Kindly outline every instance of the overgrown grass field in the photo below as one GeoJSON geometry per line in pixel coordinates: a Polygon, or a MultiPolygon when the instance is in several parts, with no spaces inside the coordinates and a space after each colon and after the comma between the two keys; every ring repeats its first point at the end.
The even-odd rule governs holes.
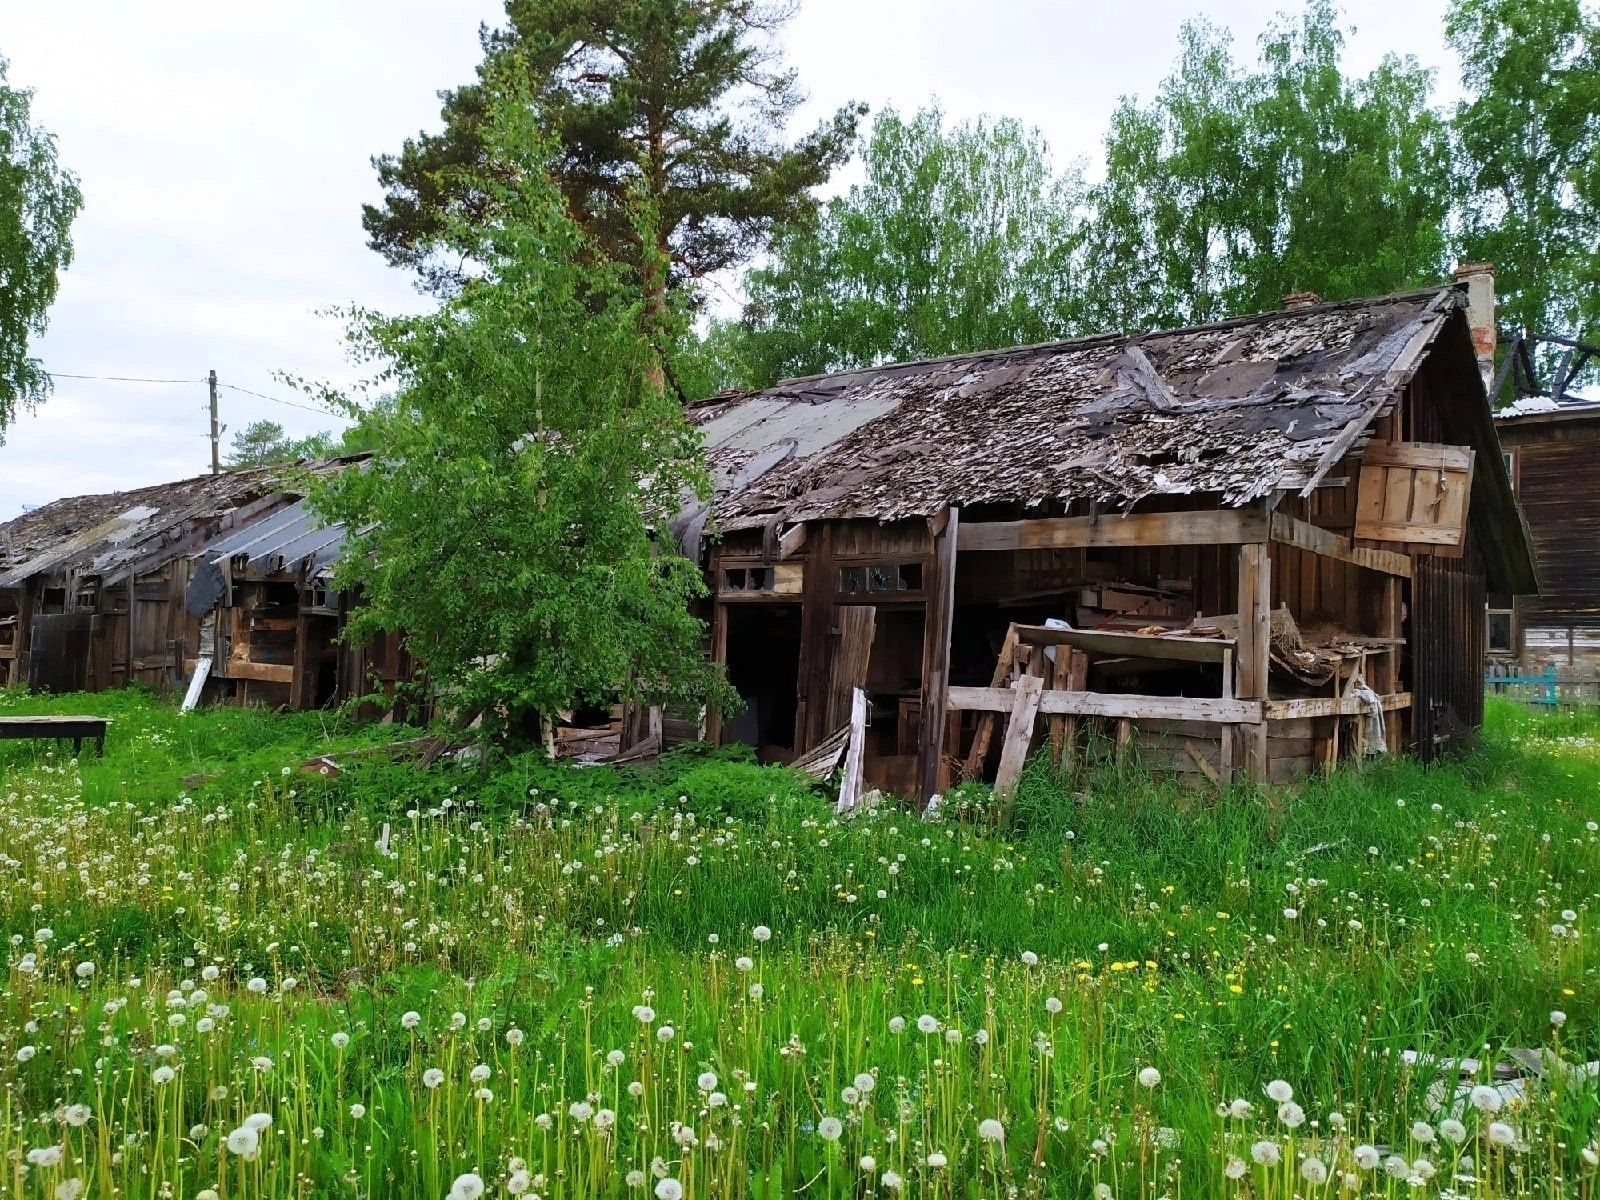
{"type": "Polygon", "coordinates": [[[1036,761],[1008,813],[993,813],[981,791],[954,797],[937,822],[896,807],[845,820],[787,771],[683,753],[648,773],[550,767],[532,755],[479,769],[366,761],[333,778],[299,768],[308,757],[403,736],[322,716],[229,709],[188,714],[134,692],[47,700],[0,692],[0,712],[97,711],[115,717],[106,758],[75,761],[44,743],[0,743],[0,924],[9,941],[0,1019],[0,1193],[31,1197],[478,1197],[1074,1196],[1079,1197],[1596,1196],[1597,1081],[1548,1059],[1543,1081],[1495,1088],[1491,1070],[1513,1048],[1543,1048],[1576,1068],[1600,1056],[1593,909],[1600,863],[1600,718],[1493,707],[1484,749],[1438,770],[1383,762],[1287,793],[1191,794],[1113,771],[1063,782],[1036,761]]]}

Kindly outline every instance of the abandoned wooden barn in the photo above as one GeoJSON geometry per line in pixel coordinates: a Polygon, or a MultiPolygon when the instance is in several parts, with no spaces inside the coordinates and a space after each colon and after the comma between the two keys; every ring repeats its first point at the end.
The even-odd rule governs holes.
{"type": "Polygon", "coordinates": [[[291,502],[270,471],[254,470],[194,478],[121,493],[72,497],[53,502],[0,525],[0,685],[24,683],[36,691],[99,691],[133,682],[164,688],[182,682],[184,661],[196,647],[197,625],[183,613],[183,595],[188,582],[186,555],[238,523],[291,502]]]}
{"type": "Polygon", "coordinates": [[[1410,294],[1326,305],[1304,296],[1284,311],[1140,337],[1106,336],[788,381],[763,392],[720,397],[694,410],[719,488],[714,507],[718,538],[709,547],[712,653],[747,704],[742,714],[709,728],[712,740],[752,742],[768,759],[798,759],[852,727],[864,785],[925,797],[964,777],[1012,785],[1031,744],[1073,756],[1093,730],[1147,766],[1214,778],[1284,779],[1381,747],[1404,748],[1427,760],[1470,737],[1482,718],[1485,594],[1534,592],[1535,566],[1497,441],[1473,334],[1486,320],[1479,274],[1459,283],[1410,294]]]}
{"type": "MultiPolygon", "coordinates": [[[[354,598],[332,590],[331,568],[344,539],[342,526],[322,527],[303,504],[303,480],[281,469],[259,469],[204,476],[134,491],[63,499],[0,525],[0,686],[21,683],[42,692],[99,691],[137,681],[162,691],[183,689],[201,671],[207,699],[311,708],[382,692],[411,675],[412,665],[394,637],[364,647],[346,648],[337,639],[354,598]]],[[[337,459],[305,468],[313,472],[343,469],[349,460],[337,459]]]]}
{"type": "Polygon", "coordinates": [[[342,635],[354,597],[337,589],[332,575],[346,538],[343,524],[323,525],[303,499],[253,519],[207,545],[192,566],[184,600],[187,613],[200,622],[199,654],[210,660],[209,676],[239,701],[302,709],[324,708],[351,698],[380,694],[392,698],[396,684],[411,680],[415,669],[398,636],[385,636],[359,647],[344,643],[342,635]]]}

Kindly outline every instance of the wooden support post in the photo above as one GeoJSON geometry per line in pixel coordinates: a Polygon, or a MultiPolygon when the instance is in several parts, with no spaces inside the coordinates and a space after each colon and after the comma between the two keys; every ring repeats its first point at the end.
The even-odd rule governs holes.
{"type": "MultiPolygon", "coordinates": [[[[1376,679],[1370,684],[1380,697],[1400,693],[1402,683],[1400,670],[1402,626],[1401,580],[1390,577],[1384,580],[1380,611],[1380,636],[1390,640],[1390,644],[1378,655],[1378,666],[1373,673],[1376,679]]],[[[1392,754],[1400,753],[1405,741],[1403,724],[1407,714],[1397,712],[1385,720],[1385,749],[1392,754]]]]}
{"type": "Polygon", "coordinates": [[[1034,675],[1024,675],[1015,684],[1015,699],[1008,721],[994,787],[995,798],[1003,801],[1008,799],[1014,791],[1027,757],[1041,700],[1044,680],[1034,675]]]}
{"type": "Polygon", "coordinates": [[[808,538],[808,556],[803,577],[800,657],[798,675],[795,741],[793,748],[797,756],[813,749],[835,731],[825,727],[828,692],[831,677],[832,633],[838,580],[832,553],[832,528],[826,523],[820,523],[808,538]]]}
{"type": "MultiPolygon", "coordinates": [[[[1068,672],[1065,691],[1073,692],[1084,692],[1087,684],[1088,656],[1084,651],[1073,649],[1068,657],[1068,672]]],[[[1063,721],[1064,750],[1064,767],[1068,770],[1074,769],[1076,764],[1080,718],[1069,715],[1063,721]]]]}
{"type": "Polygon", "coordinates": [[[952,507],[942,529],[935,538],[928,604],[925,608],[922,704],[919,757],[921,799],[925,802],[942,787],[944,745],[948,723],[949,665],[951,634],[953,623],[958,538],[960,533],[959,510],[952,507]]]}
{"type": "MultiPolygon", "coordinates": [[[[1051,690],[1067,690],[1070,669],[1071,648],[1061,647],[1056,650],[1056,659],[1050,666],[1048,681],[1051,690]]],[[[1063,714],[1048,718],[1049,737],[1052,763],[1060,767],[1065,741],[1066,718],[1063,714]]]]}
{"type": "MultiPolygon", "coordinates": [[[[1222,726],[1219,738],[1219,763],[1220,771],[1219,786],[1225,789],[1232,785],[1234,752],[1234,744],[1236,737],[1236,726],[1222,726]]],[[[1222,666],[1222,698],[1234,699],[1234,657],[1232,651],[1225,651],[1222,666]]]]}
{"type": "Polygon", "coordinates": [[[297,711],[314,707],[307,694],[309,685],[314,685],[314,677],[308,680],[307,644],[309,633],[307,615],[302,611],[297,612],[293,655],[289,707],[297,711]]]}
{"type": "MultiPolygon", "coordinates": [[[[988,752],[996,723],[996,716],[991,713],[981,713],[978,720],[972,745],[963,767],[963,775],[969,779],[980,779],[988,752]]],[[[1017,624],[1013,622],[1009,625],[1000,650],[990,686],[998,688],[1007,685],[1014,666],[1017,653],[1017,624]]]]}
{"type": "MultiPolygon", "coordinates": [[[[711,627],[711,659],[714,667],[720,666],[725,669],[727,658],[728,615],[726,605],[713,598],[713,615],[711,627]]],[[[708,704],[704,719],[704,737],[706,742],[714,747],[721,744],[722,722],[721,713],[708,704]]],[[[713,555],[712,564],[715,569],[716,559],[713,555]]],[[[714,569],[712,578],[717,578],[714,569]]]]}
{"type": "Polygon", "coordinates": [[[1133,728],[1131,720],[1123,718],[1117,721],[1115,731],[1115,760],[1119,768],[1123,763],[1127,748],[1131,741],[1133,728]]]}
{"type": "MultiPolygon", "coordinates": [[[[1266,544],[1248,543],[1239,547],[1238,598],[1239,620],[1237,697],[1243,700],[1266,699],[1270,659],[1271,583],[1271,563],[1266,544]]],[[[1268,776],[1267,727],[1263,721],[1243,727],[1244,763],[1249,779],[1264,783],[1268,776]]]]}

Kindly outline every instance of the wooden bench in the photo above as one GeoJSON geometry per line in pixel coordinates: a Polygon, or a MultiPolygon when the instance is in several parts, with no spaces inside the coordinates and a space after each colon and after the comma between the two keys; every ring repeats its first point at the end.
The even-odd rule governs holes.
{"type": "Polygon", "coordinates": [[[108,718],[89,716],[63,716],[42,715],[38,716],[0,716],[0,740],[37,739],[72,740],[74,756],[81,754],[83,740],[94,740],[99,754],[103,756],[107,729],[112,720],[108,718]]]}

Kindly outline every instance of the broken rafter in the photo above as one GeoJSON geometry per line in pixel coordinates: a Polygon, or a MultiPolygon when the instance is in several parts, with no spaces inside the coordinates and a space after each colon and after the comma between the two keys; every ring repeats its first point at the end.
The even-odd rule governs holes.
{"type": "Polygon", "coordinates": [[[1405,554],[1357,546],[1349,539],[1298,519],[1275,513],[1271,519],[1271,541],[1292,546],[1321,556],[1343,561],[1381,573],[1408,579],[1414,577],[1411,559],[1405,554]]]}

